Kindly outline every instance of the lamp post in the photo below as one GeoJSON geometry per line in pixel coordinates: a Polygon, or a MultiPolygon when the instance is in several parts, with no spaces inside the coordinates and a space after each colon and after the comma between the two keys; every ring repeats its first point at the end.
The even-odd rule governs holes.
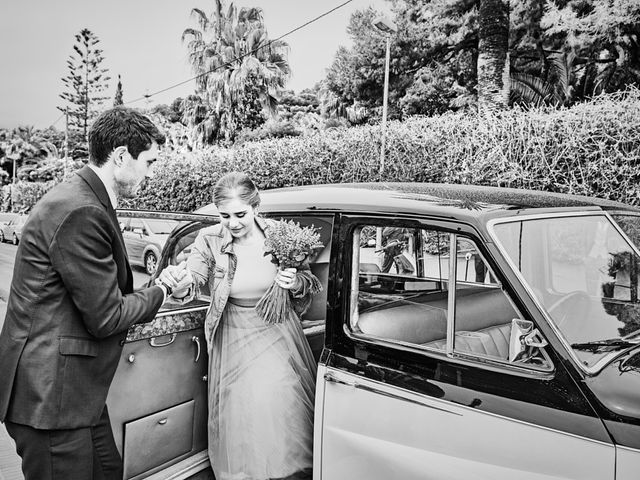
{"type": "Polygon", "coordinates": [[[381,141],[380,164],[380,173],[382,173],[384,169],[385,156],[386,136],[387,105],[388,101],[389,66],[390,60],[390,47],[391,35],[397,32],[397,27],[390,19],[385,16],[379,16],[374,19],[372,23],[375,28],[386,36],[386,47],[385,70],[384,82],[383,99],[382,135],[381,141]]]}

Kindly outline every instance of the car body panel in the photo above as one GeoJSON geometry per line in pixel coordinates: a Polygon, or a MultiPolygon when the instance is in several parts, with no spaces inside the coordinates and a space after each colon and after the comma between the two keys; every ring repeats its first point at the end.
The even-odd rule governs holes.
{"type": "MultiPolygon", "coordinates": [[[[615,467],[615,450],[611,444],[603,443],[480,411],[476,408],[453,401],[422,395],[328,367],[322,373],[325,380],[322,425],[322,478],[413,479],[433,478],[550,479],[593,479],[613,478],[615,467]],[[576,457],[583,459],[576,464],[576,457]]],[[[466,391],[471,404],[475,394],[466,391]]]]}

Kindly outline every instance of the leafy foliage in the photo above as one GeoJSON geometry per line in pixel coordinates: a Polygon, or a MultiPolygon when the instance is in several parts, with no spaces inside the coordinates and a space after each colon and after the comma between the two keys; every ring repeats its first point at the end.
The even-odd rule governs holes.
{"type": "MultiPolygon", "coordinates": [[[[603,92],[622,91],[628,86],[640,84],[640,2],[624,0],[510,0],[509,44],[511,104],[569,106],[603,92]]],[[[389,106],[392,119],[414,114],[434,115],[447,110],[475,107],[477,100],[480,27],[487,22],[479,20],[481,0],[389,0],[399,33],[392,35],[389,106]]],[[[353,14],[348,29],[353,41],[352,48],[339,47],[324,83],[324,104],[331,113],[347,117],[347,107],[363,106],[368,117],[377,115],[382,99],[384,57],[383,38],[372,29],[370,20],[379,13],[367,8],[353,14]]]]}
{"type": "Polygon", "coordinates": [[[264,122],[263,112],[274,113],[278,102],[277,98],[279,91],[283,88],[290,73],[287,57],[288,45],[282,41],[271,41],[268,37],[261,8],[245,8],[237,9],[233,3],[226,7],[223,0],[214,0],[213,12],[209,16],[197,7],[191,11],[197,26],[185,29],[181,38],[186,41],[190,61],[197,76],[197,98],[192,98],[184,110],[185,119],[197,132],[199,138],[205,143],[210,143],[215,139],[223,139],[229,143],[242,128],[255,128],[264,122]],[[199,106],[205,106],[204,112],[199,106]],[[199,127],[204,122],[204,127],[199,127]]]}
{"type": "Polygon", "coordinates": [[[387,127],[386,170],[379,174],[380,126],[365,126],[324,130],[313,135],[248,142],[234,149],[211,148],[160,161],[153,177],[134,205],[149,208],[189,211],[212,202],[212,187],[222,174],[236,170],[246,171],[262,189],[290,186],[329,183],[393,181],[455,183],[501,186],[595,196],[640,205],[640,103],[640,90],[632,89],[625,93],[604,95],[592,101],[561,110],[539,108],[510,110],[479,127],[477,115],[467,113],[450,113],[433,117],[415,117],[403,122],[391,121],[387,127]]]}

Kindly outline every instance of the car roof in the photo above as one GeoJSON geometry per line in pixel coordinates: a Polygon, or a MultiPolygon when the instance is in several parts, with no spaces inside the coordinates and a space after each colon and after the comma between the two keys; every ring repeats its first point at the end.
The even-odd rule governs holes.
{"type": "MultiPolygon", "coordinates": [[[[544,210],[625,210],[640,213],[640,209],[622,203],[591,197],[510,188],[466,185],[418,183],[385,182],[381,183],[359,183],[329,184],[261,190],[261,210],[268,212],[291,212],[312,211],[402,214],[421,214],[483,223],[488,219],[520,214],[525,210],[540,212],[544,210]]],[[[210,204],[197,210],[197,213],[213,215],[218,213],[214,205],[210,204]]]]}

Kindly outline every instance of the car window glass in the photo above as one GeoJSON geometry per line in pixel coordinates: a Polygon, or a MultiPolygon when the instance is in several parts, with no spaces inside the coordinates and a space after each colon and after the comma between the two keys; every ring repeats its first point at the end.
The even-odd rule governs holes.
{"type": "Polygon", "coordinates": [[[352,279],[352,304],[351,327],[354,332],[382,339],[417,345],[423,345],[446,337],[446,313],[449,264],[448,245],[449,235],[432,230],[391,226],[367,225],[357,229],[354,238],[354,259],[352,279]]]}
{"type": "MultiPolygon", "coordinates": [[[[509,361],[509,344],[513,319],[522,319],[506,293],[500,287],[486,262],[473,241],[465,237],[457,236],[457,265],[455,291],[455,324],[454,351],[484,356],[503,361],[509,361]]],[[[443,342],[439,342],[436,346],[444,348],[443,342]]]]}
{"type": "MultiPolygon", "coordinates": [[[[456,243],[455,315],[453,319],[455,335],[450,340],[454,353],[488,358],[503,362],[516,362],[537,368],[549,368],[544,352],[532,350],[510,358],[512,324],[524,320],[498,281],[495,275],[472,239],[429,228],[409,228],[393,226],[366,225],[357,229],[354,235],[350,325],[351,331],[358,335],[400,344],[444,351],[448,349],[448,331],[451,248],[452,237],[456,243]]],[[[529,334],[535,327],[529,321],[524,327],[529,334]]]]}
{"type": "Polygon", "coordinates": [[[585,366],[592,367],[602,358],[624,347],[626,340],[633,340],[640,332],[640,319],[638,273],[640,269],[639,258],[627,240],[606,215],[583,215],[579,216],[552,217],[502,223],[495,226],[495,232],[510,259],[521,272],[524,278],[552,320],[572,347],[576,355],[585,366]]]}

